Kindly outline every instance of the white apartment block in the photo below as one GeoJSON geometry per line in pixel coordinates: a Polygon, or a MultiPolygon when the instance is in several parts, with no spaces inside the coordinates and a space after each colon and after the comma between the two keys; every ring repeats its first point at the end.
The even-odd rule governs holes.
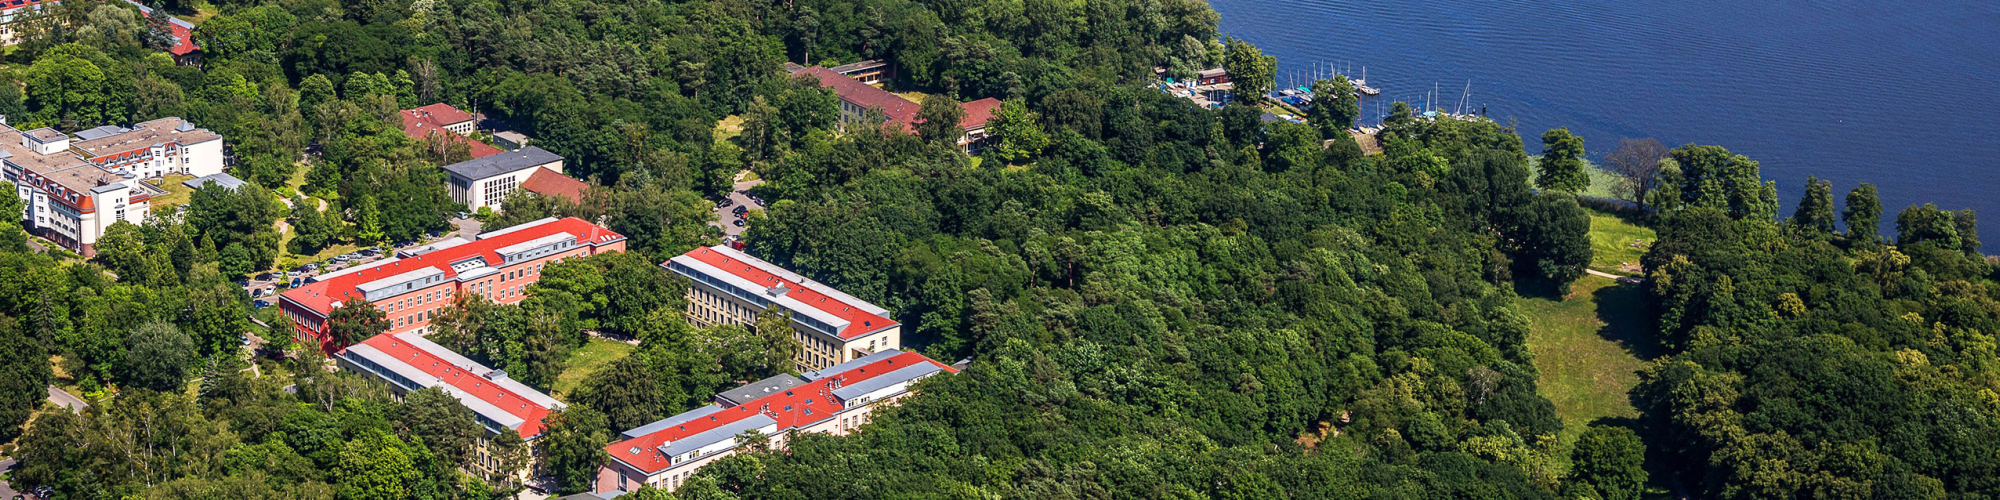
{"type": "Polygon", "coordinates": [[[696,328],[720,324],[755,325],[757,314],[768,307],[791,313],[795,337],[802,346],[795,359],[798,370],[817,370],[881,352],[900,348],[900,325],[887,310],[724,245],[694,249],[661,265],[690,279],[688,319],[696,328]]]}

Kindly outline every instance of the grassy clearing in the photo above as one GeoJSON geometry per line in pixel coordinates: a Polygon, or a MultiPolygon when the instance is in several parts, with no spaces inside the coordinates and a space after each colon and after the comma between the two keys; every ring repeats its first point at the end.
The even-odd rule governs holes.
{"type": "Polygon", "coordinates": [[[185,204],[190,202],[194,189],[185,186],[181,183],[194,177],[183,175],[168,175],[159,181],[158,187],[168,193],[150,199],[150,210],[156,213],[169,213],[172,207],[185,204]]]}
{"type": "Polygon", "coordinates": [[[1654,230],[1633,224],[1617,215],[1586,209],[1591,219],[1590,235],[1593,253],[1591,268],[1608,273],[1633,276],[1640,275],[1638,267],[1641,258],[1657,237],[1654,230]]]}
{"type": "Polygon", "coordinates": [[[727,141],[740,135],[742,131],[744,119],[739,115],[730,115],[718,121],[714,130],[714,137],[717,142],[727,141]]]}
{"type": "Polygon", "coordinates": [[[1541,376],[1539,386],[1542,394],[1554,404],[1557,414],[1564,421],[1563,446],[1568,446],[1590,422],[1604,418],[1635,418],[1639,415],[1632,405],[1628,393],[1638,380],[1636,373],[1643,360],[1654,354],[1644,321],[1643,291],[1637,285],[1621,284],[1606,278],[1587,276],[1575,283],[1572,293],[1562,301],[1539,297],[1522,297],[1519,304],[1530,319],[1529,347],[1541,376]]]}
{"type": "Polygon", "coordinates": [[[636,347],[622,342],[593,337],[584,346],[572,352],[566,362],[567,367],[554,384],[554,389],[557,394],[565,397],[576,389],[591,375],[607,367],[613,362],[630,354],[636,347]]]}

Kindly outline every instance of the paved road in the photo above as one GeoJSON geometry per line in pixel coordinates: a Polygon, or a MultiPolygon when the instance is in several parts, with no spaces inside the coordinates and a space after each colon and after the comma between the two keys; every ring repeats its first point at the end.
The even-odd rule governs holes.
{"type": "MultiPolygon", "coordinates": [[[[727,207],[718,206],[715,211],[715,221],[710,223],[722,228],[727,236],[736,236],[746,228],[734,225],[734,221],[738,219],[733,212],[737,206],[746,206],[752,209],[763,209],[745,194],[745,191],[762,184],[763,180],[756,180],[735,182],[729,197],[734,203],[727,207]]],[[[746,172],[738,174],[737,179],[742,179],[746,172]]]]}
{"type": "Polygon", "coordinates": [[[52,385],[47,387],[48,399],[59,406],[65,407],[75,411],[80,411],[90,405],[81,398],[71,394],[55,386],[52,385]]]}
{"type": "Polygon", "coordinates": [[[1632,277],[1616,275],[1599,271],[1592,269],[1585,270],[1591,275],[1612,279],[1624,283],[1631,283],[1635,284],[1643,282],[1643,278],[1632,277]]]}
{"type": "MultiPolygon", "coordinates": [[[[0,479],[0,499],[8,499],[10,500],[20,493],[13,489],[9,483],[4,479],[0,479]]],[[[17,462],[13,459],[8,459],[0,460],[0,475],[4,475],[10,472],[17,462]]]]}
{"type": "Polygon", "coordinates": [[[462,219],[452,219],[451,222],[456,228],[455,233],[446,235],[448,237],[455,235],[463,238],[467,240],[473,240],[482,230],[482,223],[476,219],[468,218],[462,219]]]}

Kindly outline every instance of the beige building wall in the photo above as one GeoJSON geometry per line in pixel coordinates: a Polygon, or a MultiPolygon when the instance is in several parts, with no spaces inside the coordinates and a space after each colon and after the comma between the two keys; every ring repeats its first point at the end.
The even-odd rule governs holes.
{"type": "MultiPolygon", "coordinates": [[[[799,371],[808,371],[822,369],[859,358],[878,351],[900,347],[900,325],[852,339],[844,339],[823,332],[794,320],[794,340],[800,344],[800,351],[793,357],[799,371]]],[[[726,324],[734,324],[754,328],[757,314],[763,309],[757,305],[698,281],[692,281],[686,296],[689,305],[687,316],[688,321],[697,328],[726,324]]]]}

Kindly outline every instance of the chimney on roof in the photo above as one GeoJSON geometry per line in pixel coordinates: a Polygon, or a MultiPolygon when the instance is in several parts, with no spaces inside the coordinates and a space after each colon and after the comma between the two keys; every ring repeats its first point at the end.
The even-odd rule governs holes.
{"type": "Polygon", "coordinates": [[[778,285],[768,289],[768,293],[773,296],[782,296],[788,293],[789,289],[784,284],[780,283],[778,285]]]}

